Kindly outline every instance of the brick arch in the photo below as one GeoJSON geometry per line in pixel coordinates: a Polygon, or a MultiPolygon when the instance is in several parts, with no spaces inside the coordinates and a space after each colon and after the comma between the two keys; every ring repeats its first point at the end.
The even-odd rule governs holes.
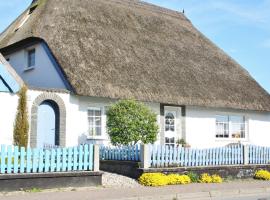
{"type": "Polygon", "coordinates": [[[64,101],[57,95],[51,92],[44,92],[35,99],[32,105],[31,112],[31,122],[30,141],[30,147],[34,149],[37,145],[37,130],[38,112],[38,107],[45,101],[53,101],[59,108],[59,145],[63,148],[66,144],[66,109],[64,101]]]}

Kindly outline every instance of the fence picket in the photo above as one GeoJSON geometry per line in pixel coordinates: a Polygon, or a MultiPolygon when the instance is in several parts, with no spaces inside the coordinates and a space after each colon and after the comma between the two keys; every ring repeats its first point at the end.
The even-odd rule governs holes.
{"type": "Polygon", "coordinates": [[[61,171],[61,149],[59,148],[57,148],[56,153],[56,171],[59,172],[61,171]]]}
{"type": "Polygon", "coordinates": [[[1,166],[1,172],[2,174],[5,173],[6,165],[6,149],[5,145],[1,145],[1,164],[0,162],[1,166]]]}
{"type": "Polygon", "coordinates": [[[32,157],[33,161],[33,164],[32,167],[33,165],[32,172],[35,173],[37,172],[38,164],[38,149],[34,149],[33,152],[33,159],[32,157]]]}
{"type": "MultiPolygon", "coordinates": [[[[78,165],[80,171],[81,169],[82,171],[83,163],[83,148],[81,144],[79,147],[79,167],[78,165]]],[[[104,157],[105,154],[105,149],[103,146],[103,151],[102,154],[104,158],[105,156],[104,157]]]]}
{"type": "Polygon", "coordinates": [[[7,151],[7,173],[11,173],[12,165],[12,160],[13,158],[11,146],[8,146],[7,151]]]}
{"type": "Polygon", "coordinates": [[[14,149],[14,166],[13,173],[16,173],[14,174],[18,173],[18,168],[19,158],[18,160],[19,156],[19,151],[18,146],[15,146],[14,149]]]}
{"type": "Polygon", "coordinates": [[[93,148],[94,150],[93,146],[94,148],[93,144],[90,144],[89,147],[89,163],[88,170],[93,170],[93,160],[94,162],[93,157],[93,148]]]}
{"type": "Polygon", "coordinates": [[[20,173],[24,173],[25,171],[25,149],[26,148],[22,147],[20,149],[20,173]]]}

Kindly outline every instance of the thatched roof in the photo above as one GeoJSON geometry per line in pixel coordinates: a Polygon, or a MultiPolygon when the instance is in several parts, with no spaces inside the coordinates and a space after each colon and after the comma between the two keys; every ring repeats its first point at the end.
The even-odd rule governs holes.
{"type": "MultiPolygon", "coordinates": [[[[17,89],[17,85],[19,87],[18,89],[23,86],[24,86],[24,83],[20,76],[17,74],[13,67],[11,67],[11,66],[6,60],[0,52],[0,63],[4,68],[7,73],[13,78],[9,80],[11,85],[9,86],[15,86],[13,87],[17,89]]],[[[0,76],[2,75],[0,72],[0,76]]],[[[16,92],[18,91],[14,91],[12,92],[16,92]]]]}
{"type": "MultiPolygon", "coordinates": [[[[0,48],[8,46],[30,37],[41,38],[47,43],[63,70],[77,95],[94,96],[114,98],[134,98],[140,100],[170,104],[230,108],[249,110],[270,111],[270,95],[238,64],[199,32],[183,14],[135,0],[38,0],[36,9],[27,21],[21,28],[14,31],[26,13],[22,14],[0,37],[0,48]]],[[[1,51],[7,51],[7,47],[1,51]]]]}

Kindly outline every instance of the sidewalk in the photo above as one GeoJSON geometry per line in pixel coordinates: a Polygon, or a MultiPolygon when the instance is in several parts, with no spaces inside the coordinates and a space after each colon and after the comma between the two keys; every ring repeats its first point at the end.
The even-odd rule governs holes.
{"type": "Polygon", "coordinates": [[[218,184],[194,184],[173,186],[161,187],[154,187],[156,188],[148,187],[126,188],[105,188],[101,187],[91,188],[79,188],[71,190],[63,191],[56,190],[52,191],[45,191],[38,193],[13,193],[6,195],[1,194],[0,200],[54,200],[54,199],[61,200],[86,200],[90,199],[97,200],[101,199],[104,200],[108,199],[109,200],[123,199],[132,200],[169,199],[167,200],[180,199],[196,199],[205,200],[218,198],[223,197],[237,197],[249,195],[268,195],[270,198],[270,182],[262,181],[236,181],[238,182],[233,182],[218,184]]]}

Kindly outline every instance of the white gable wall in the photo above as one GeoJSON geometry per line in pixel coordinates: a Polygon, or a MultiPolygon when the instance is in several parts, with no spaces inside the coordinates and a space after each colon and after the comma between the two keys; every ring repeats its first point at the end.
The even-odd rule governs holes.
{"type": "Polygon", "coordinates": [[[28,48],[17,51],[9,55],[6,55],[5,58],[9,58],[9,62],[16,71],[19,76],[30,86],[40,88],[51,88],[66,89],[64,81],[59,74],[54,63],[53,59],[50,59],[49,53],[44,43],[39,43],[35,45],[28,48]],[[36,54],[35,52],[36,57],[35,60],[36,64],[34,68],[26,71],[27,65],[27,54],[28,50],[35,48],[36,54]]]}
{"type": "Polygon", "coordinates": [[[241,142],[243,143],[250,144],[270,146],[270,113],[265,112],[245,111],[226,109],[214,109],[188,106],[186,110],[186,140],[192,147],[201,148],[224,146],[231,143],[235,143],[239,141],[239,139],[224,139],[215,137],[216,133],[216,115],[245,115],[247,122],[247,139],[241,140],[241,142]]]}

